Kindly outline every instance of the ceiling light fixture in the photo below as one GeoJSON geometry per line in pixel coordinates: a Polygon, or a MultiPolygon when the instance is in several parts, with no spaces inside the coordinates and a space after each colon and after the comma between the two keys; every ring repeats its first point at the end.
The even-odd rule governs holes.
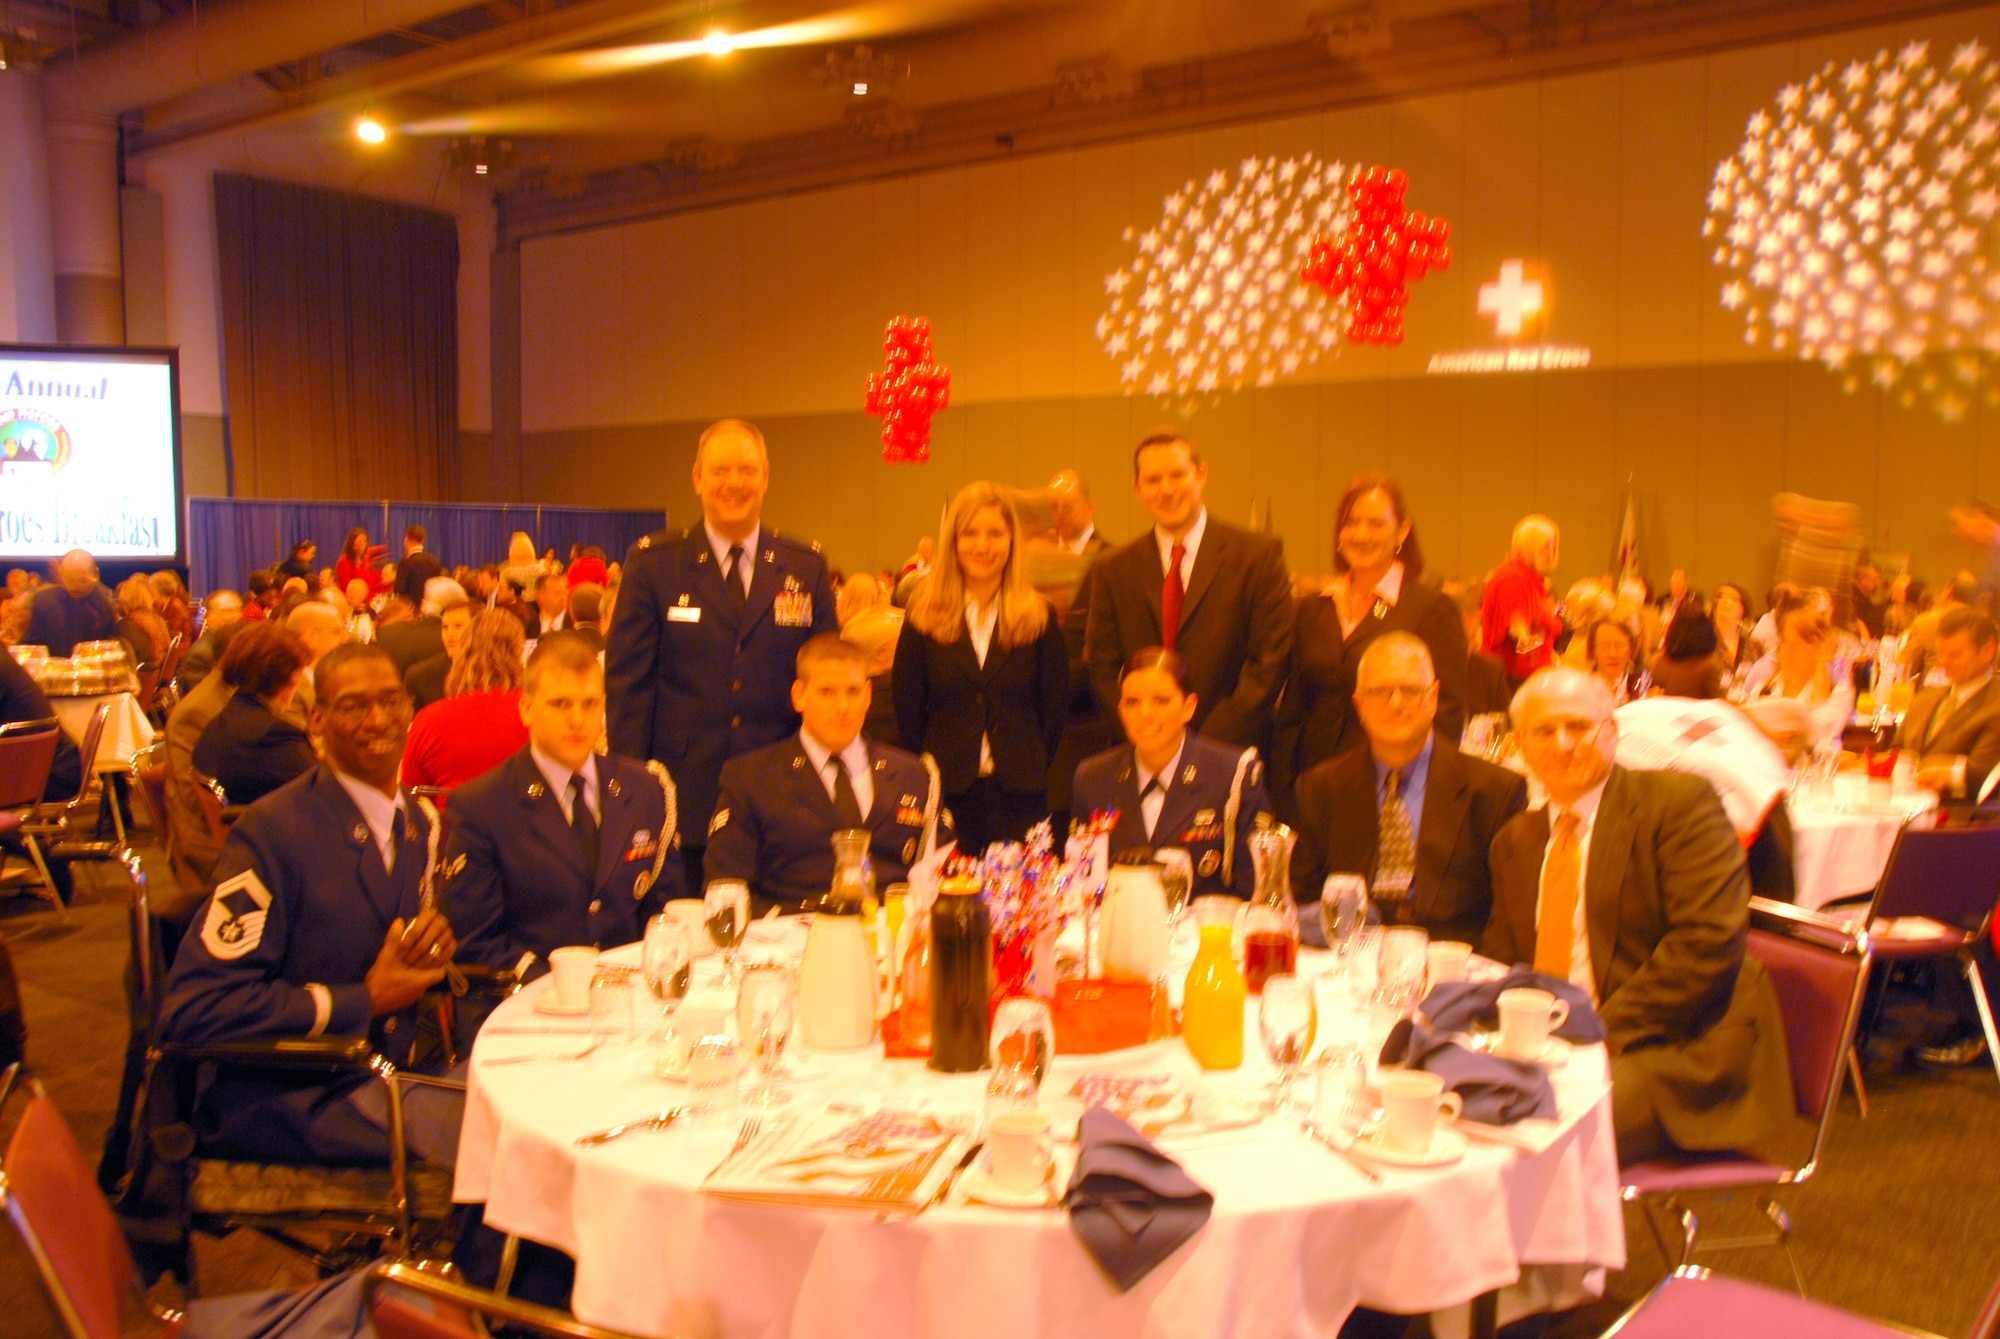
{"type": "Polygon", "coordinates": [[[845,51],[829,51],[818,74],[823,87],[830,93],[841,98],[874,98],[894,95],[909,81],[910,71],[908,63],[891,56],[880,54],[864,44],[845,51]]]}
{"type": "Polygon", "coordinates": [[[389,135],[386,126],[373,115],[364,114],[355,120],[353,129],[356,137],[364,143],[371,145],[382,145],[389,135]]]}
{"type": "Polygon", "coordinates": [[[732,53],[736,48],[735,40],[728,32],[718,29],[706,33],[702,43],[704,50],[713,57],[724,57],[732,53]]]}

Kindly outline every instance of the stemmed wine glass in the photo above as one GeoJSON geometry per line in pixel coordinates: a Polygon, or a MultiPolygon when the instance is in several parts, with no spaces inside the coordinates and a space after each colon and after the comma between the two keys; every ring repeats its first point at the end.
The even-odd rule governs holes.
{"type": "Polygon", "coordinates": [[[1184,849],[1168,847],[1155,850],[1155,859],[1161,867],[1160,877],[1168,913],[1169,943],[1187,908],[1194,884],[1194,870],[1190,854],[1184,849]]]}
{"type": "Polygon", "coordinates": [[[1055,1052],[1055,1038],[1052,1015],[1047,1004],[1039,998],[1020,996],[1004,999],[996,1013],[991,1031],[990,1053],[994,1071],[987,1088],[990,1107],[1033,1107],[1055,1052]]]}
{"type": "Polygon", "coordinates": [[[710,939],[723,956],[725,986],[738,979],[735,964],[736,952],[746,932],[750,906],[748,885],[740,880],[714,880],[706,886],[703,901],[704,922],[710,939]]]}
{"type": "Polygon", "coordinates": [[[1267,1104],[1268,1111],[1284,1110],[1293,1080],[1313,1047],[1317,1028],[1317,1011],[1315,995],[1310,982],[1291,974],[1280,974],[1267,978],[1259,1005],[1259,1031],[1266,1053],[1280,1073],[1267,1104]]]}
{"type": "Polygon", "coordinates": [[[1384,930],[1382,936],[1380,979],[1380,994],[1401,1014],[1420,998],[1425,984],[1428,960],[1428,934],[1422,927],[1396,926],[1384,930]]]}
{"type": "Polygon", "coordinates": [[[737,1000],[737,1025],[743,1046],[750,1052],[759,1069],[760,1085],[744,1100],[753,1105],[767,1108],[789,1102],[789,1095],[774,1086],[773,1075],[795,1018],[797,1000],[790,970],[779,966],[754,966],[744,973],[737,1000]]]}
{"type": "Polygon", "coordinates": [[[662,913],[648,920],[643,941],[642,967],[645,980],[664,1017],[671,1015],[686,996],[691,984],[692,956],[683,927],[662,913]]]}
{"type": "Polygon", "coordinates": [[[1366,881],[1358,873],[1330,874],[1324,881],[1319,909],[1327,947],[1335,952],[1340,965],[1344,965],[1367,921],[1369,906],[1366,881]]]}

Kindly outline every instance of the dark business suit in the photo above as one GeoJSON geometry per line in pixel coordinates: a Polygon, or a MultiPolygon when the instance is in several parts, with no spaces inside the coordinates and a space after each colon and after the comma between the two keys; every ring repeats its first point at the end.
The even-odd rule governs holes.
{"type": "MultiPolygon", "coordinates": [[[[1266,745],[1271,712],[1289,662],[1293,635],[1292,600],[1281,540],[1229,526],[1210,513],[1187,580],[1176,648],[1188,668],[1188,688],[1199,696],[1192,727],[1206,736],[1237,745],[1266,745]]],[[[1120,670],[1131,653],[1162,643],[1161,607],[1165,570],[1154,529],[1150,528],[1139,537],[1107,554],[1092,568],[1085,651],[1093,686],[1106,711],[1115,718],[1120,670]]]]}
{"type": "MultiPolygon", "coordinates": [[[[1603,791],[1589,843],[1583,891],[1591,967],[1612,1060],[1613,1112],[1621,1163],[1652,1155],[1664,1140],[1687,1150],[1756,1149],[1786,1131],[1795,1108],[1781,1015],[1771,981],[1755,958],[1746,955],[1749,885],[1743,851],[1710,784],[1698,776],[1667,771],[1630,771],[1614,766],[1603,791]]],[[[1551,828],[1547,808],[1521,814],[1501,830],[1493,845],[1494,910],[1479,951],[1504,964],[1534,961],[1540,876],[1551,828]]]]}
{"type": "Polygon", "coordinates": [[[992,841],[1021,841],[1028,827],[1048,817],[1047,773],[1066,719],[1069,688],[1067,658],[1061,625],[1051,609],[1043,632],[1035,641],[1014,647],[1003,646],[996,623],[983,667],[963,624],[956,642],[941,644],[906,619],[898,639],[892,676],[899,738],[915,752],[931,754],[939,767],[946,803],[951,806],[962,848],[982,853],[992,841]],[[982,736],[989,742],[994,769],[989,778],[979,778],[982,736]]]}
{"type": "Polygon", "coordinates": [[[1329,594],[1316,594],[1298,603],[1290,669],[1279,717],[1280,756],[1284,762],[1277,785],[1282,795],[1311,766],[1368,742],[1353,702],[1359,663],[1368,646],[1385,634],[1397,630],[1415,635],[1428,646],[1440,691],[1435,727],[1443,738],[1456,741],[1463,732],[1466,647],[1462,622],[1454,600],[1405,572],[1397,603],[1373,602],[1350,637],[1343,634],[1336,600],[1329,594]]]}
{"type": "Polygon", "coordinates": [[[444,570],[440,561],[426,552],[421,550],[405,556],[398,566],[393,586],[394,592],[420,608],[423,602],[425,585],[431,579],[444,575],[444,570]]]}
{"type": "MultiPolygon", "coordinates": [[[[1114,703],[1109,709],[1098,701],[1085,657],[1085,640],[1090,602],[1091,574],[1087,568],[1069,606],[1061,615],[1069,672],[1069,700],[1066,724],[1049,769],[1048,788],[1050,806],[1059,829],[1065,826],[1071,807],[1071,795],[1076,767],[1086,758],[1114,746],[1121,737],[1114,703]]],[[[1093,565],[1113,547],[1095,528],[1078,554],[1093,565]]]]}
{"type": "Polygon", "coordinates": [[[597,757],[599,854],[594,869],[587,868],[583,846],[529,750],[521,750],[499,766],[455,791],[451,801],[445,892],[448,915],[460,939],[460,958],[497,967],[513,967],[525,952],[546,959],[552,949],[574,944],[609,949],[642,939],[646,920],[685,889],[676,833],[664,831],[667,803],[661,784],[643,765],[611,754],[597,757]]]}
{"type": "Polygon", "coordinates": [[[526,640],[537,640],[548,633],[569,628],[569,619],[566,611],[545,618],[538,606],[531,606],[526,616],[524,627],[526,640]]]}
{"type": "Polygon", "coordinates": [[[1259,817],[1272,811],[1260,759],[1241,765],[1248,750],[1188,733],[1174,774],[1170,777],[1158,819],[1149,837],[1144,824],[1135,748],[1128,743],[1086,759],[1077,771],[1073,796],[1074,812],[1082,818],[1099,811],[1116,811],[1119,816],[1108,841],[1110,854],[1137,847],[1176,847],[1187,851],[1194,866],[1195,884],[1191,895],[1228,894],[1247,898],[1254,891],[1256,870],[1246,842],[1259,817]],[[1227,822],[1232,791],[1237,798],[1234,830],[1227,822]],[[1240,770],[1243,780],[1238,791],[1236,779],[1240,770]]]}
{"type": "Polygon", "coordinates": [[[316,766],[317,759],[307,733],[273,713],[265,703],[249,693],[237,692],[203,730],[192,751],[193,769],[221,783],[230,805],[248,805],[258,800],[316,766]]]}
{"type": "Polygon", "coordinates": [[[445,697],[445,684],[453,662],[447,653],[440,653],[413,664],[404,674],[404,683],[413,700],[415,710],[419,711],[445,697]]]}
{"type": "MultiPolygon", "coordinates": [[[[774,905],[786,913],[810,911],[830,887],[834,868],[832,833],[847,828],[797,735],[732,759],[722,767],[718,799],[706,838],[704,879],[739,879],[748,883],[755,898],[754,913],[760,915],[774,905]]],[[[867,745],[873,788],[872,804],[862,824],[873,832],[870,853],[877,889],[905,879],[910,865],[925,854],[924,816],[931,799],[931,780],[917,757],[870,740],[867,745]]],[[[941,808],[936,842],[940,847],[953,839],[948,817],[941,808]]]]}
{"type": "MultiPolygon", "coordinates": [[[[1434,736],[1417,830],[1415,871],[1409,898],[1389,920],[1425,927],[1433,940],[1476,942],[1487,924],[1493,899],[1489,852],[1494,835],[1526,806],[1526,780],[1509,770],[1463,754],[1445,739],[1434,736]]],[[[1301,902],[1318,900],[1327,874],[1354,873],[1371,880],[1378,859],[1380,801],[1372,752],[1364,745],[1307,769],[1297,786],[1298,839],[1291,866],[1294,890],[1301,902]]]]}
{"type": "Polygon", "coordinates": [[[1928,689],[1915,696],[1894,741],[1899,748],[1915,751],[1926,761],[1936,755],[1962,755],[1966,757],[1965,795],[1976,797],[1986,776],[2000,763],[2000,676],[1994,677],[1959,706],[1931,733],[1930,724],[1952,687],[1928,689]]]}
{"type": "Polygon", "coordinates": [[[1468,650],[1464,707],[1467,719],[1478,715],[1510,711],[1512,694],[1504,668],[1498,660],[1478,650],[1468,650]]]}
{"type": "Polygon", "coordinates": [[[814,634],[838,631],[831,581],[819,546],[762,529],[747,599],[740,607],[717,567],[704,525],[643,537],[629,552],[605,653],[609,749],[626,757],[663,761],[676,781],[680,802],[679,825],[692,884],[702,877],[699,856],[715,806],[725,761],[777,742],[799,729],[790,699],[798,650],[814,634]]]}
{"type": "Polygon", "coordinates": [[[392,658],[399,676],[406,674],[415,664],[444,652],[441,616],[430,615],[415,620],[378,627],[375,642],[392,658]]]}
{"type": "MultiPolygon", "coordinates": [[[[250,807],[232,829],[215,869],[216,892],[198,908],[167,979],[161,1026],[165,1041],[191,1045],[318,1036],[368,1037],[380,1053],[400,1067],[410,1061],[421,1005],[373,1018],[365,979],[394,920],[417,916],[428,852],[429,820],[413,800],[393,869],[387,868],[361,813],[331,770],[321,766],[250,807]]],[[[357,1090],[379,1084],[372,1076],[328,1082],[324,1075],[226,1072],[200,1094],[194,1119],[200,1146],[211,1155],[285,1162],[382,1163],[389,1157],[388,1131],[356,1106],[357,1090]]]]}

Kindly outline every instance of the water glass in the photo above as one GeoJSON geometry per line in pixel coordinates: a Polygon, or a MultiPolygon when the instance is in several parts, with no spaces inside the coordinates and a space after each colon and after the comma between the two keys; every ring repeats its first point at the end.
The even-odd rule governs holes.
{"type": "Polygon", "coordinates": [[[1358,1004],[1365,1005],[1376,992],[1380,978],[1380,954],[1383,937],[1382,930],[1375,926],[1364,926],[1354,934],[1345,958],[1345,971],[1351,998],[1358,1004]]]}
{"type": "Polygon", "coordinates": [[[796,992],[791,972],[786,967],[772,965],[747,968],[738,995],[736,1019],[742,1044],[756,1062],[761,1085],[745,1099],[754,1106],[769,1107],[789,1102],[789,1095],[774,1087],[773,1076],[796,1015],[796,992]]]}
{"type": "Polygon", "coordinates": [[[710,940],[723,956],[725,986],[736,981],[736,952],[746,932],[750,909],[749,885],[739,880],[715,880],[706,886],[703,899],[703,919],[710,940]]]}
{"type": "Polygon", "coordinates": [[[709,1034],[695,1041],[690,1050],[688,1066],[689,1093],[693,1112],[702,1115],[725,1114],[737,1105],[738,1054],[735,1043],[725,1035],[709,1034]]]}
{"type": "Polygon", "coordinates": [[[600,972],[592,977],[589,989],[590,1030],[593,1041],[601,1043],[622,1043],[629,1039],[632,1023],[631,989],[628,975],[623,972],[600,972]]]}
{"type": "Polygon", "coordinates": [[[1002,1002],[993,1021],[990,1046],[993,1073],[988,1085],[989,1107],[1033,1107],[1055,1052],[1055,1034],[1049,1005],[1037,997],[1016,996],[1002,1002]]]}
{"type": "Polygon", "coordinates": [[[1281,1110],[1285,1105],[1293,1079],[1311,1050],[1317,1033],[1317,1006],[1311,983],[1291,974],[1280,974],[1267,978],[1259,1004],[1259,1032],[1267,1055],[1280,1072],[1269,1100],[1269,1110],[1281,1110]]]}
{"type": "Polygon", "coordinates": [[[1366,881],[1360,874],[1344,873],[1330,875],[1325,879],[1319,904],[1319,911],[1327,947],[1335,952],[1344,962],[1353,948],[1357,937],[1366,926],[1369,910],[1366,881]]]}
{"type": "Polygon", "coordinates": [[[642,952],[643,975],[663,1017],[671,1016],[690,989],[692,969],[692,951],[681,926],[665,914],[652,917],[646,927],[642,952]]]}
{"type": "Polygon", "coordinates": [[[1366,1117],[1366,1056],[1359,1046],[1345,1043],[1330,1046],[1318,1071],[1313,1118],[1314,1127],[1322,1131],[1339,1133],[1351,1138],[1358,1132],[1366,1117]]]}
{"type": "Polygon", "coordinates": [[[1170,935],[1173,927],[1177,927],[1187,907],[1194,885],[1194,868],[1190,854],[1184,849],[1169,847],[1156,849],[1154,857],[1161,867],[1161,882],[1169,917],[1170,935]]]}
{"type": "Polygon", "coordinates": [[[1396,926],[1383,930],[1380,968],[1379,989],[1393,1002],[1406,1009],[1421,997],[1428,969],[1428,933],[1420,927],[1396,926]]]}

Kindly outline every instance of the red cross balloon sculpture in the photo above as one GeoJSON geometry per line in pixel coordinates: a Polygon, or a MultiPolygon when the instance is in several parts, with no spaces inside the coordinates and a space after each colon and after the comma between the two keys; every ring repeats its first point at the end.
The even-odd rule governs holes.
{"type": "Polygon", "coordinates": [[[934,361],[928,318],[897,316],[888,323],[885,338],[886,370],[866,376],[865,409],[869,415],[882,417],[883,459],[889,463],[923,463],[928,461],[932,416],[948,406],[950,371],[934,361]]]}
{"type": "Polygon", "coordinates": [[[1356,344],[1397,345],[1404,339],[1403,313],[1408,297],[1408,286],[1432,270],[1446,269],[1450,259],[1448,221],[1403,209],[1408,180],[1404,171],[1373,166],[1356,170],[1349,184],[1350,212],[1348,226],[1337,240],[1323,233],[1315,236],[1300,278],[1324,290],[1332,298],[1349,295],[1351,312],[1346,338],[1356,344]]]}

